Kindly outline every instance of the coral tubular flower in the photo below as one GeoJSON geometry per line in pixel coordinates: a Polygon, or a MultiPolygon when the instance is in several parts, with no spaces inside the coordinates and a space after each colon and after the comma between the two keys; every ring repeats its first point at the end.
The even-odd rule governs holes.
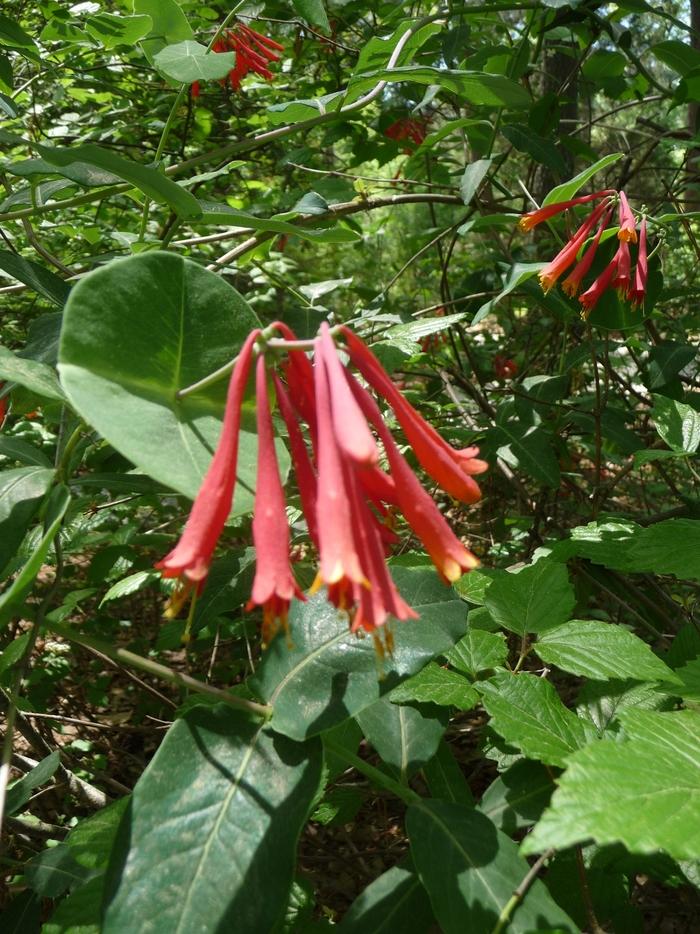
{"type": "Polygon", "coordinates": [[[346,340],[348,352],[353,363],[365,379],[391,406],[418,460],[425,471],[450,495],[466,503],[476,502],[481,494],[478,485],[471,479],[471,475],[480,473],[487,469],[487,464],[475,458],[472,453],[478,453],[476,448],[469,449],[467,454],[454,451],[402,396],[366,345],[346,327],[342,327],[342,333],[346,340]]]}
{"type": "Polygon", "coordinates": [[[634,282],[631,286],[628,292],[628,299],[637,307],[643,304],[645,296],[648,272],[647,243],[647,229],[646,218],[643,218],[640,228],[638,255],[635,270],[634,282]]]}
{"type": "Polygon", "coordinates": [[[586,320],[595,307],[604,292],[611,286],[617,272],[617,253],[615,256],[587,290],[579,296],[579,300],[582,306],[582,315],[586,320]]]}
{"type": "Polygon", "coordinates": [[[346,486],[341,453],[334,432],[330,392],[326,367],[322,358],[321,341],[317,338],[316,345],[314,373],[316,397],[318,439],[317,444],[318,493],[317,498],[317,525],[319,537],[320,562],[317,584],[325,583],[329,589],[329,597],[339,608],[348,608],[354,601],[352,585],[369,586],[369,582],[364,571],[352,530],[350,500],[346,486]]]}
{"type": "Polygon", "coordinates": [[[522,215],[518,223],[521,230],[527,232],[539,224],[557,215],[567,209],[577,205],[591,202],[615,193],[614,190],[602,190],[591,194],[578,197],[562,202],[554,203],[522,215]]]}
{"type": "Polygon", "coordinates": [[[637,243],[636,223],[634,215],[629,205],[624,191],[619,191],[619,224],[618,237],[622,242],[637,243]]]}
{"type": "Polygon", "coordinates": [[[257,605],[263,607],[263,642],[267,644],[276,632],[280,624],[286,629],[289,606],[292,598],[305,599],[293,576],[289,556],[289,531],[284,496],[274,444],[274,438],[267,386],[267,376],[264,357],[260,356],[257,362],[256,383],[258,447],[258,461],[254,513],[252,525],[256,557],[256,570],[251,597],[246,609],[257,605]]]}
{"type": "Polygon", "coordinates": [[[355,395],[368,418],[373,424],[383,444],[395,480],[400,509],[412,529],[421,540],[443,580],[452,584],[465,572],[479,566],[479,561],[459,540],[452,531],[432,499],[422,486],[400,452],[391,434],[385,426],[376,403],[354,378],[349,377],[355,395]]]}
{"type": "Polygon", "coordinates": [[[273,374],[275,389],[280,412],[287,428],[289,443],[303,511],[306,518],[309,536],[318,548],[318,532],[316,516],[317,490],[317,478],[310,460],[300,427],[287,393],[277,374],[273,374]]]}
{"type": "Polygon", "coordinates": [[[249,335],[242,347],[230,379],[222,432],[216,451],[193,506],[181,537],[174,549],[155,566],[162,571],[163,577],[179,577],[189,591],[194,584],[200,590],[208,572],[214,550],[230,511],[235,487],[241,407],[252,360],[254,345],[261,332],[258,328],[249,335]]]}
{"type": "Polygon", "coordinates": [[[582,281],[589,272],[594,260],[602,234],[606,228],[612,215],[610,209],[601,221],[592,244],[588,248],[567,278],[561,284],[562,290],[571,297],[576,296],[580,290],[582,281]]]}
{"type": "Polygon", "coordinates": [[[327,323],[323,322],[320,329],[319,354],[317,354],[317,367],[320,360],[325,367],[330,393],[332,417],[335,436],[344,454],[359,464],[366,466],[376,466],[379,458],[377,447],[366,421],[355,400],[346,379],[345,370],[341,363],[327,323]]]}
{"type": "Polygon", "coordinates": [[[563,273],[575,260],[579,250],[587,238],[590,232],[607,206],[607,200],[599,204],[550,263],[545,266],[538,274],[543,290],[547,293],[558,280],[563,273]]]}
{"type": "Polygon", "coordinates": [[[614,259],[617,264],[616,273],[611,284],[613,288],[617,289],[621,297],[626,297],[631,285],[631,262],[629,245],[627,241],[621,240],[614,259]]]}

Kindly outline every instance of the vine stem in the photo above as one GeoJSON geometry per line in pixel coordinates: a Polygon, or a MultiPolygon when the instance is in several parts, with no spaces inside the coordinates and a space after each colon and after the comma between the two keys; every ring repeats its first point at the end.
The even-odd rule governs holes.
{"type": "Polygon", "coordinates": [[[496,924],[493,929],[492,934],[501,934],[506,928],[510,921],[514,911],[522,901],[536,878],[545,862],[554,855],[555,850],[551,849],[541,855],[532,866],[516,889],[511,897],[502,910],[496,924]]]}
{"type": "Polygon", "coordinates": [[[51,622],[47,626],[51,631],[67,640],[104,655],[122,665],[135,668],[178,687],[188,689],[211,697],[267,720],[272,716],[273,708],[235,695],[202,682],[186,674],[179,672],[159,663],[122,648],[116,647],[105,641],[85,633],[75,631],[73,627],[51,622]]]}
{"type": "Polygon", "coordinates": [[[396,781],[377,768],[373,766],[325,736],[324,741],[325,748],[347,764],[368,778],[375,784],[385,789],[398,797],[408,805],[418,803],[422,800],[420,796],[410,788],[396,781]]]}

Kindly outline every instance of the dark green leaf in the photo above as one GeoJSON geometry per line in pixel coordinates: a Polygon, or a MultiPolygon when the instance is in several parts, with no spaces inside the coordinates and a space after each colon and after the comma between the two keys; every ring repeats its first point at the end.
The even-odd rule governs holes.
{"type": "Polygon", "coordinates": [[[62,167],[68,167],[77,162],[87,163],[111,173],[139,189],[146,195],[156,201],[167,204],[179,215],[185,218],[196,217],[201,214],[201,209],[196,197],[155,168],[123,157],[114,152],[91,143],[68,147],[49,147],[36,144],[36,148],[48,163],[62,167]]]}
{"type": "Polygon", "coordinates": [[[12,582],[0,596],[0,628],[6,625],[12,614],[19,609],[41,568],[59,530],[65,513],[70,502],[70,495],[66,487],[58,486],[53,489],[48,501],[45,529],[43,536],[33,550],[31,555],[12,582]]]}
{"type": "Polygon", "coordinates": [[[338,934],[394,934],[399,931],[403,934],[428,934],[433,924],[433,916],[428,897],[416,873],[396,865],[378,877],[355,899],[337,929],[338,934]]]}
{"type": "Polygon", "coordinates": [[[537,821],[548,804],[555,786],[550,770],[540,763],[523,759],[515,763],[492,782],[483,795],[478,808],[505,833],[512,835],[518,830],[531,825],[537,821]]]}
{"type": "Polygon", "coordinates": [[[0,269],[58,305],[62,306],[66,301],[70,291],[70,286],[53,273],[38,264],[23,258],[14,253],[3,250],[0,253],[0,269]]]}
{"type": "Polygon", "coordinates": [[[36,47],[34,41],[15,20],[10,18],[6,15],[0,14],[0,44],[13,48],[34,50],[36,47]]]}
{"type": "Polygon", "coordinates": [[[51,462],[41,449],[32,444],[21,439],[10,436],[4,437],[0,435],[0,455],[12,460],[29,465],[51,468],[51,462]]]}
{"type": "Polygon", "coordinates": [[[329,33],[331,30],[322,0],[292,0],[294,8],[299,15],[309,23],[320,27],[329,33]]]}
{"type": "Polygon", "coordinates": [[[677,40],[666,40],[651,46],[649,50],[653,55],[683,77],[691,70],[700,66],[700,52],[691,45],[677,40]]]}
{"type": "Polygon", "coordinates": [[[442,739],[434,756],[423,766],[423,775],[427,783],[429,791],[431,797],[466,805],[473,805],[473,797],[469,786],[460,766],[453,753],[450,745],[442,739]]]}
{"type": "Polygon", "coordinates": [[[92,873],[76,861],[70,849],[64,842],[57,846],[42,852],[28,862],[25,866],[24,872],[28,885],[39,895],[46,898],[56,898],[66,891],[83,883],[92,873]]]}
{"type": "Polygon", "coordinates": [[[533,131],[525,124],[512,124],[503,127],[502,132],[505,137],[518,151],[526,153],[539,163],[548,167],[561,176],[566,170],[566,164],[564,159],[558,151],[553,140],[539,135],[533,131]]]}
{"type": "Polygon", "coordinates": [[[558,488],[560,483],[560,469],[553,447],[551,437],[544,429],[519,422],[500,423],[496,430],[497,454],[507,463],[521,470],[536,480],[552,488],[558,488]]]}
{"type": "MultiPolygon", "coordinates": [[[[428,891],[436,917],[444,934],[492,934],[505,907],[516,889],[528,874],[529,865],[518,853],[518,847],[482,813],[461,805],[423,799],[420,804],[410,805],[407,814],[407,826],[413,859],[423,884],[428,891]]],[[[523,934],[550,929],[572,933],[578,930],[568,917],[555,903],[540,880],[536,880],[520,905],[516,908],[508,925],[508,934],[523,934]]]]}
{"type": "Polygon", "coordinates": [[[318,787],[321,771],[321,745],[318,739],[299,744],[266,729],[230,707],[222,705],[213,708],[197,707],[176,722],[134,789],[131,806],[124,817],[108,871],[107,894],[102,934],[123,934],[138,916],[140,930],[221,931],[233,929],[242,934],[269,931],[284,911],[293,873],[296,841],[318,787]],[[264,897],[250,897],[254,892],[264,892],[264,897]]]}
{"type": "Polygon", "coordinates": [[[447,716],[438,707],[431,705],[417,707],[394,704],[388,698],[382,698],[358,713],[356,718],[367,740],[375,749],[384,763],[397,769],[401,779],[404,783],[435,754],[447,724],[447,716]]]}
{"type": "Polygon", "coordinates": [[[21,810],[29,800],[33,790],[48,782],[56,771],[60,763],[60,757],[57,749],[45,758],[28,773],[16,782],[8,789],[5,802],[5,813],[11,816],[21,810]]]}
{"type": "Polygon", "coordinates": [[[625,55],[620,52],[599,49],[586,59],[582,67],[582,72],[587,79],[594,82],[621,76],[624,72],[627,62],[625,55]]]}
{"type": "Polygon", "coordinates": [[[293,602],[290,614],[291,649],[280,639],[273,641],[266,653],[253,681],[253,688],[275,709],[271,723],[280,732],[298,739],[321,732],[356,714],[393,689],[401,681],[420,670],[434,657],[445,652],[463,635],[467,625],[464,604],[455,597],[453,591],[441,583],[432,568],[413,568],[393,567],[392,575],[404,598],[420,615],[421,619],[393,625],[395,647],[391,658],[383,662],[383,676],[380,680],[374,645],[369,638],[361,639],[348,631],[348,623],[320,593],[304,603],[293,602]]]}
{"type": "Polygon", "coordinates": [[[197,219],[198,223],[235,225],[251,229],[298,236],[302,239],[315,242],[338,243],[355,242],[361,238],[357,232],[342,224],[320,228],[294,223],[272,217],[268,218],[258,217],[246,212],[232,208],[225,204],[201,201],[202,217],[197,219]]]}
{"type": "Polygon", "coordinates": [[[52,469],[35,466],[13,469],[0,473],[0,572],[14,556],[53,479],[54,473],[52,469]]]}
{"type": "Polygon", "coordinates": [[[648,380],[648,389],[653,390],[659,390],[675,379],[684,368],[695,359],[696,351],[691,345],[672,341],[664,341],[651,348],[647,362],[648,380]]]}

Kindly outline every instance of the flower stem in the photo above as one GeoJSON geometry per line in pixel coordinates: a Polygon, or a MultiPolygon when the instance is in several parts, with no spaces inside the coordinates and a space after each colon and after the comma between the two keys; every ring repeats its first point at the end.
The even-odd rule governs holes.
{"type": "Polygon", "coordinates": [[[135,668],[152,675],[178,687],[185,688],[215,698],[222,702],[241,709],[267,720],[272,716],[273,708],[235,695],[202,682],[186,674],[174,670],[166,666],[125,649],[114,646],[107,642],[84,633],[75,631],[74,627],[51,622],[46,626],[53,632],[72,642],[94,650],[123,665],[135,668]]]}

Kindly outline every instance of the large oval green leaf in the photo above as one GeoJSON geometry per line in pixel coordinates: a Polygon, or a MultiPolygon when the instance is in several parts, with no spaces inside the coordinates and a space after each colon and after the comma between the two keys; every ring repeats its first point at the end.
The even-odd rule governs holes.
{"type": "MultiPolygon", "coordinates": [[[[208,467],[220,433],[228,379],[178,400],[176,392],[223,366],[235,356],[248,333],[259,323],[243,298],[217,276],[180,257],[158,251],[115,261],[82,279],[73,290],[65,309],[59,354],[59,376],[69,400],[82,417],[126,457],[154,479],[193,499],[208,467]]],[[[241,431],[238,471],[239,484],[234,499],[234,515],[250,511],[255,477],[256,435],[241,431]]],[[[283,470],[288,462],[282,450],[283,470]]]]}
{"type": "Polygon", "coordinates": [[[193,932],[230,932],[254,934],[271,931],[284,910],[293,872],[297,839],[319,785],[322,757],[319,739],[300,744],[272,732],[226,705],[211,708],[198,707],[176,722],[133,791],[132,804],[123,819],[108,870],[102,934],[119,934],[137,930],[143,934],[189,934],[193,932]]]}
{"type": "Polygon", "coordinates": [[[451,588],[444,586],[431,567],[393,567],[392,574],[405,599],[420,615],[421,619],[393,624],[394,656],[385,660],[382,672],[371,638],[360,638],[349,632],[347,620],[320,593],[304,603],[294,601],[290,615],[291,649],[282,638],[275,640],[268,650],[253,680],[254,689],[274,708],[272,724],[278,731],[297,739],[317,734],[360,712],[396,686],[399,682],[423,668],[432,658],[449,650],[465,633],[467,626],[466,608],[451,588]]]}

